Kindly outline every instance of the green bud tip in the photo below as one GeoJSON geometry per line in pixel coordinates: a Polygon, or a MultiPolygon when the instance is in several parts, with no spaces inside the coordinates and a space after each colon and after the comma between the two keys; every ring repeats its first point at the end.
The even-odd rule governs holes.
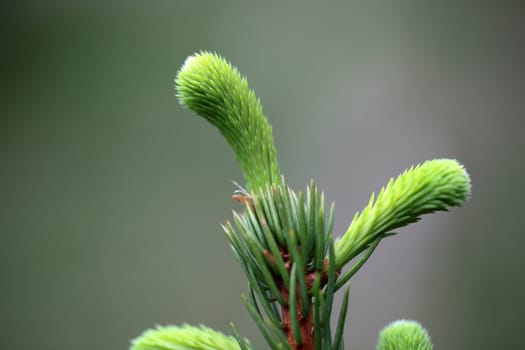
{"type": "Polygon", "coordinates": [[[388,325],[380,332],[377,346],[377,350],[432,350],[433,346],[430,337],[425,329],[416,321],[402,320],[398,320],[388,325]]]}
{"type": "Polygon", "coordinates": [[[246,79],[240,75],[239,71],[223,58],[215,53],[201,52],[187,58],[176,78],[176,94],[181,104],[204,118],[218,129],[233,149],[246,179],[247,187],[249,191],[264,188],[267,184],[280,184],[280,173],[272,133],[272,129],[262,111],[262,106],[255,94],[249,87],[246,79]]]}
{"type": "Polygon", "coordinates": [[[140,336],[131,342],[130,350],[186,350],[190,349],[195,350],[241,350],[240,346],[235,338],[201,325],[197,327],[186,324],[179,326],[157,326],[157,328],[147,330],[140,336]]]}
{"type": "Polygon", "coordinates": [[[340,240],[336,242],[336,256],[338,269],[342,267],[376,240],[398,228],[419,220],[421,215],[438,211],[444,211],[451,207],[461,206],[470,196],[471,188],[470,178],[464,167],[454,159],[437,159],[428,161],[406,170],[395,179],[391,179],[375,198],[373,194],[368,204],[360,213],[356,213],[347,231],[340,240]]]}

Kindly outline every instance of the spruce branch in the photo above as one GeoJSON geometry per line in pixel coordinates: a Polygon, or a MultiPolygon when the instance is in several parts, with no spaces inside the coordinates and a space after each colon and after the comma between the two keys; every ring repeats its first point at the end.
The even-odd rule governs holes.
{"type": "MultiPolygon", "coordinates": [[[[334,204],[326,211],[324,195],[312,181],[303,192],[296,192],[289,187],[279,170],[271,127],[263,114],[260,102],[236,68],[217,54],[203,51],[187,58],[175,80],[177,93],[180,103],[204,118],[218,129],[233,149],[245,177],[247,190],[239,186],[232,197],[243,205],[241,209],[233,212],[233,219],[222,226],[231,247],[248,280],[248,296],[242,296],[243,302],[271,349],[300,350],[344,350],[343,334],[349,297],[349,281],[370,257],[382,239],[395,234],[394,230],[419,220],[422,215],[462,205],[469,197],[471,188],[469,175],[461,164],[451,159],[430,160],[408,169],[381,189],[377,197],[373,196],[361,213],[356,213],[346,233],[335,242],[333,236],[334,204]],[[347,284],[334,335],[331,328],[331,322],[335,292],[347,284]],[[355,259],[353,265],[343,273],[343,268],[355,259]]],[[[131,350],[221,350],[228,349],[251,350],[250,343],[240,337],[236,329],[232,326],[234,336],[230,337],[205,327],[183,326],[160,327],[146,332],[132,343],[131,350]]],[[[427,332],[417,323],[402,321],[385,328],[380,335],[378,350],[432,350],[427,332]]]]}

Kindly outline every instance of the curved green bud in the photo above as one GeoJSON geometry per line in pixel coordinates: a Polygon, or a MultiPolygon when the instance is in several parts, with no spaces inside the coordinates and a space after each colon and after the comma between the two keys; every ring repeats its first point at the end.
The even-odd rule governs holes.
{"type": "Polygon", "coordinates": [[[240,75],[239,71],[223,58],[216,54],[208,52],[201,52],[188,57],[176,77],[176,85],[177,93],[180,103],[204,118],[219,129],[233,149],[243,172],[247,183],[247,187],[250,191],[263,188],[268,184],[278,184],[280,180],[280,173],[272,133],[271,127],[263,114],[261,104],[254,92],[250,90],[246,79],[240,75]]]}
{"type": "Polygon", "coordinates": [[[377,350],[432,350],[433,346],[430,338],[426,330],[416,321],[398,320],[385,327],[380,333],[377,346],[377,350]]]}
{"type": "Polygon", "coordinates": [[[361,214],[356,213],[347,231],[335,245],[336,259],[336,265],[340,269],[347,263],[369,246],[373,242],[391,233],[395,229],[419,220],[421,215],[438,211],[444,211],[451,207],[461,206],[468,199],[471,190],[470,177],[462,165],[455,160],[447,159],[430,160],[406,170],[396,179],[391,179],[387,186],[382,188],[376,200],[373,194],[368,205],[362,210],[361,214]]]}
{"type": "Polygon", "coordinates": [[[163,327],[158,325],[156,329],[151,329],[146,331],[140,336],[132,341],[130,350],[224,350],[242,350],[235,338],[209,328],[202,326],[197,327],[186,324],[180,327],[176,326],[169,326],[163,327]]]}

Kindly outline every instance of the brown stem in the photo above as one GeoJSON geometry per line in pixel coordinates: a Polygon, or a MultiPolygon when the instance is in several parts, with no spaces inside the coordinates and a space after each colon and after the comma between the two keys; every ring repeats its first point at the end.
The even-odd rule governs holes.
{"type": "MultiPolygon", "coordinates": [[[[309,310],[308,314],[304,315],[300,298],[297,298],[296,302],[298,313],[298,319],[299,319],[302,343],[298,344],[294,336],[291,324],[291,319],[290,310],[288,306],[283,306],[281,310],[283,322],[283,328],[286,334],[289,344],[296,350],[315,350],[314,331],[312,304],[310,300],[309,310]]],[[[280,283],[280,292],[285,300],[289,300],[288,290],[285,288],[284,283],[280,283]]]]}
{"type": "MultiPolygon", "coordinates": [[[[299,344],[295,338],[293,330],[291,326],[291,318],[289,305],[281,306],[282,323],[282,327],[286,335],[288,342],[294,350],[315,350],[315,331],[313,317],[313,303],[310,295],[308,313],[304,316],[302,305],[301,298],[297,298],[296,303],[296,311],[297,309],[302,342],[299,344]]],[[[311,289],[316,277],[319,272],[313,271],[306,274],[305,278],[308,289],[311,289]]],[[[325,285],[328,277],[327,272],[329,260],[325,259],[321,273],[321,286],[325,285]]],[[[278,280],[279,291],[284,300],[289,301],[289,293],[282,280],[278,280]]],[[[280,253],[283,260],[288,271],[291,270],[290,254],[285,250],[281,249],[280,253]]],[[[269,264],[273,266],[277,265],[275,258],[268,250],[264,250],[264,254],[269,264]]],[[[301,294],[298,286],[296,296],[301,294]]],[[[341,271],[336,271],[337,277],[341,271]]]]}

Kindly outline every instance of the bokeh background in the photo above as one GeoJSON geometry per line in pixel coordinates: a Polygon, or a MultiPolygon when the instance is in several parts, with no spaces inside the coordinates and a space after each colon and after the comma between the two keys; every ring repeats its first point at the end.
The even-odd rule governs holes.
{"type": "Polygon", "coordinates": [[[436,157],[456,158],[466,165],[473,179],[473,195],[466,207],[430,216],[384,241],[353,281],[345,339],[351,349],[374,349],[378,330],[398,318],[418,319],[429,329],[437,350],[521,348],[524,315],[524,233],[525,67],[523,6],[519,2],[401,1],[273,2],[152,0],[148,1],[57,1],[11,2],[0,14],[2,31],[0,129],[0,349],[127,349],[130,339],[156,324],[202,323],[229,333],[230,320],[261,349],[268,348],[239,300],[240,293],[246,291],[246,282],[218,225],[231,217],[233,180],[243,181],[232,152],[215,129],[179,105],[174,97],[173,78],[187,55],[205,48],[225,55],[247,76],[273,126],[281,167],[292,187],[302,189],[313,177],[329,199],[336,202],[336,232],[343,233],[352,217],[387,180],[412,164],[436,157]]]}

